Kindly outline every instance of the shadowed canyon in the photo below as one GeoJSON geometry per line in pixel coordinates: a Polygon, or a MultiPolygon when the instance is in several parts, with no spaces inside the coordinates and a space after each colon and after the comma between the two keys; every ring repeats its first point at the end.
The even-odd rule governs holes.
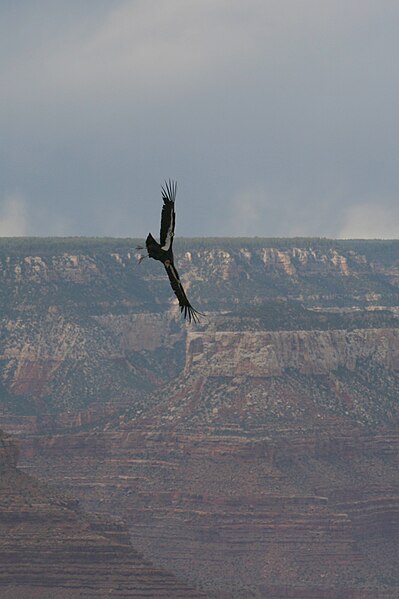
{"type": "Polygon", "coordinates": [[[399,241],[338,241],[323,239],[177,239],[175,251],[180,276],[193,305],[206,315],[198,325],[183,322],[163,268],[149,260],[137,264],[134,240],[69,238],[0,240],[0,430],[0,527],[2,531],[0,597],[130,597],[248,599],[397,599],[399,595],[399,398],[399,241]]]}

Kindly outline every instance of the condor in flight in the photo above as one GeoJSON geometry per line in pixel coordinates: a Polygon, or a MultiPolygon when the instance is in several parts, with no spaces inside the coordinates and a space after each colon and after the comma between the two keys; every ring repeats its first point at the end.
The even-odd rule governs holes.
{"type": "Polygon", "coordinates": [[[161,216],[160,243],[158,243],[150,233],[146,240],[146,245],[148,256],[163,263],[169,278],[171,286],[178,300],[181,312],[184,314],[184,318],[188,318],[189,323],[190,321],[198,322],[200,313],[192,307],[187,297],[183,288],[177,271],[174,265],[174,259],[172,250],[175,222],[175,213],[174,206],[177,188],[177,183],[169,180],[162,189],[163,206],[161,216]]]}

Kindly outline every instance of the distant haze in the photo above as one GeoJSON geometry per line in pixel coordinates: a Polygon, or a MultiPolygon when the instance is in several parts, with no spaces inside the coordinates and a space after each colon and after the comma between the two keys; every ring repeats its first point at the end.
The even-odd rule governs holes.
{"type": "Polygon", "coordinates": [[[145,237],[149,231],[158,234],[161,203],[160,186],[166,177],[178,179],[176,234],[183,236],[253,236],[399,237],[399,35],[399,3],[392,0],[167,0],[97,0],[93,3],[70,0],[0,0],[0,235],[96,235],[145,237]]]}

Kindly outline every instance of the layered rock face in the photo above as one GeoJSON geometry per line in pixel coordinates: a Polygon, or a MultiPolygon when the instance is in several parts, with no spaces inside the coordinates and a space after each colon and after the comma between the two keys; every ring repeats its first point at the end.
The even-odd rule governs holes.
{"type": "Polygon", "coordinates": [[[395,598],[398,593],[399,490],[397,481],[399,436],[395,434],[375,436],[347,427],[342,420],[333,432],[332,427],[299,433],[286,427],[272,435],[246,433],[241,429],[182,431],[164,430],[160,433],[125,425],[125,432],[96,433],[104,441],[100,461],[97,441],[82,436],[80,449],[71,447],[69,435],[49,440],[36,438],[33,459],[24,461],[61,488],[72,489],[87,507],[122,514],[140,550],[161,565],[170,568],[180,577],[227,597],[289,597],[335,599],[342,597],[395,598]]]}
{"type": "Polygon", "coordinates": [[[146,350],[171,348],[182,343],[182,331],[175,324],[176,313],[142,314],[149,306],[153,309],[156,304],[145,278],[138,275],[136,259],[128,250],[121,253],[107,250],[99,253],[52,252],[48,254],[41,247],[41,255],[0,255],[0,275],[2,279],[0,294],[0,392],[3,402],[4,426],[15,424],[14,430],[44,430],[85,425],[101,420],[115,412],[115,408],[136,403],[139,409],[142,393],[168,380],[184,356],[176,352],[176,362],[168,373],[155,371],[153,355],[146,350]],[[11,416],[21,416],[17,422],[11,416]]]}
{"type": "Polygon", "coordinates": [[[398,323],[399,243],[333,242],[326,240],[199,240],[180,242],[178,266],[193,305],[208,314],[199,326],[183,327],[167,282],[155,263],[135,267],[130,242],[114,242],[116,247],[64,247],[62,252],[37,250],[42,264],[15,253],[1,264],[4,273],[2,339],[3,422],[20,434],[22,464],[26,470],[75,495],[87,509],[123,517],[136,547],[156,564],[174,572],[179,578],[225,598],[373,599],[398,597],[399,526],[398,433],[398,323]]]}
{"type": "Polygon", "coordinates": [[[392,370],[399,370],[399,329],[372,329],[349,331],[345,330],[323,331],[236,332],[199,332],[188,332],[185,372],[189,373],[194,369],[206,376],[226,376],[247,375],[253,377],[281,376],[288,369],[294,369],[300,373],[312,375],[326,374],[342,367],[354,372],[359,361],[372,358],[374,364],[392,370]]]}
{"type": "Polygon", "coordinates": [[[88,516],[79,508],[76,499],[65,497],[18,470],[15,464],[16,451],[14,443],[0,433],[0,597],[16,599],[47,599],[108,598],[176,598],[184,599],[191,597],[200,599],[201,595],[180,582],[172,575],[153,566],[131,547],[128,533],[121,524],[113,523],[97,516],[88,516]]]}
{"type": "Polygon", "coordinates": [[[399,554],[399,461],[397,345],[397,331],[367,329],[362,331],[304,331],[276,333],[188,332],[185,372],[148,398],[147,410],[133,419],[126,414],[117,426],[90,434],[25,437],[23,444],[24,464],[64,489],[73,489],[88,508],[122,515],[141,551],[166,568],[171,568],[181,577],[211,591],[242,599],[249,597],[338,599],[342,597],[396,598],[399,588],[397,565],[399,554]]]}
{"type": "MultiPolygon", "coordinates": [[[[0,247],[0,390],[7,413],[28,416],[39,416],[62,413],[63,427],[69,419],[72,427],[79,422],[94,422],[97,409],[99,421],[114,408],[137,402],[137,409],[141,411],[140,398],[144,391],[149,391],[173,378],[181,369],[184,357],[185,333],[173,294],[160,266],[150,260],[138,266],[134,253],[135,240],[23,240],[7,240],[0,247]],[[70,413],[79,414],[75,420],[70,413]]],[[[210,328],[221,311],[234,310],[239,315],[224,325],[239,331],[244,322],[241,310],[250,307],[251,313],[268,299],[297,299],[309,307],[394,307],[398,300],[398,247],[392,242],[366,243],[303,239],[299,240],[242,240],[176,241],[178,266],[192,303],[204,311],[210,310],[210,328]]],[[[288,324],[295,330],[295,315],[288,324]]]]}

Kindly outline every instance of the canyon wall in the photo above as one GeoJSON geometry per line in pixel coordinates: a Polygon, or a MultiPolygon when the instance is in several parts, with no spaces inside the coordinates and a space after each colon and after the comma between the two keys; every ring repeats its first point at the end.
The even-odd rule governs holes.
{"type": "Polygon", "coordinates": [[[268,431],[254,435],[241,428],[220,430],[209,428],[174,430],[173,425],[161,432],[126,421],[123,429],[75,436],[73,445],[69,434],[54,437],[25,439],[23,450],[25,466],[66,490],[73,490],[88,509],[120,514],[125,519],[135,543],[145,555],[151,555],[156,563],[174,571],[179,577],[227,597],[284,597],[338,599],[342,597],[396,598],[399,586],[397,572],[399,524],[399,487],[397,477],[399,462],[399,434],[374,435],[341,423],[311,432],[286,427],[272,437],[268,431]]]}
{"type": "MultiPolygon", "coordinates": [[[[182,323],[176,301],[161,266],[149,260],[137,265],[134,240],[28,239],[6,241],[0,248],[0,390],[3,400],[3,411],[10,415],[33,416],[62,413],[65,423],[72,412],[79,412],[84,420],[92,418],[95,409],[108,413],[110,404],[119,408],[137,402],[137,410],[141,410],[139,394],[152,390],[176,376],[183,366],[186,330],[182,323]],[[87,409],[91,413],[87,418],[83,415],[87,409]]],[[[395,307],[398,301],[399,266],[397,245],[386,242],[343,242],[313,239],[283,240],[176,240],[177,265],[193,305],[208,314],[197,329],[204,332],[226,328],[240,332],[250,319],[254,328],[274,329],[276,325],[263,308],[265,302],[279,300],[300,302],[306,307],[347,310],[368,308],[367,316],[358,319],[357,328],[367,327],[396,328],[395,307]],[[375,309],[382,307],[390,309],[378,313],[375,309]],[[227,319],[226,312],[235,315],[227,319]]],[[[277,325],[295,330],[296,313],[285,321],[279,316],[277,325]]],[[[263,356],[274,344],[269,344],[260,357],[271,363],[272,355],[263,356]]],[[[311,328],[311,318],[307,317],[305,328],[311,328]]],[[[244,356],[243,369],[248,359],[244,356]]]]}
{"type": "Polygon", "coordinates": [[[108,598],[126,598],[181,599],[206,597],[178,580],[168,572],[156,568],[131,547],[129,536],[122,524],[99,516],[88,516],[81,510],[76,499],[61,494],[17,469],[15,444],[0,431],[0,597],[6,599],[47,599],[108,598]]]}
{"type": "MultiPolygon", "coordinates": [[[[177,265],[192,305],[207,314],[197,326],[184,324],[162,267],[151,260],[136,265],[133,240],[80,240],[16,241],[7,248],[0,245],[1,305],[0,336],[0,423],[18,434],[23,470],[78,498],[85,510],[123,518],[134,547],[161,571],[174,572],[166,596],[178,579],[224,599],[396,599],[398,595],[399,527],[399,394],[398,327],[399,243],[319,240],[258,240],[176,240],[177,265]]],[[[110,573],[98,555],[120,556],[122,538],[126,555],[136,563],[137,554],[129,554],[123,526],[111,535],[98,523],[95,554],[100,580],[110,573]]],[[[124,568],[116,566],[115,576],[122,581],[124,568]]],[[[69,511],[61,516],[67,524],[72,516],[69,511]]],[[[85,520],[86,534],[94,526],[85,520]]],[[[141,596],[131,588],[126,596],[141,596]]],[[[62,580],[75,582],[75,573],[62,580]]],[[[78,549],[68,559],[77,561],[78,549]]]]}

